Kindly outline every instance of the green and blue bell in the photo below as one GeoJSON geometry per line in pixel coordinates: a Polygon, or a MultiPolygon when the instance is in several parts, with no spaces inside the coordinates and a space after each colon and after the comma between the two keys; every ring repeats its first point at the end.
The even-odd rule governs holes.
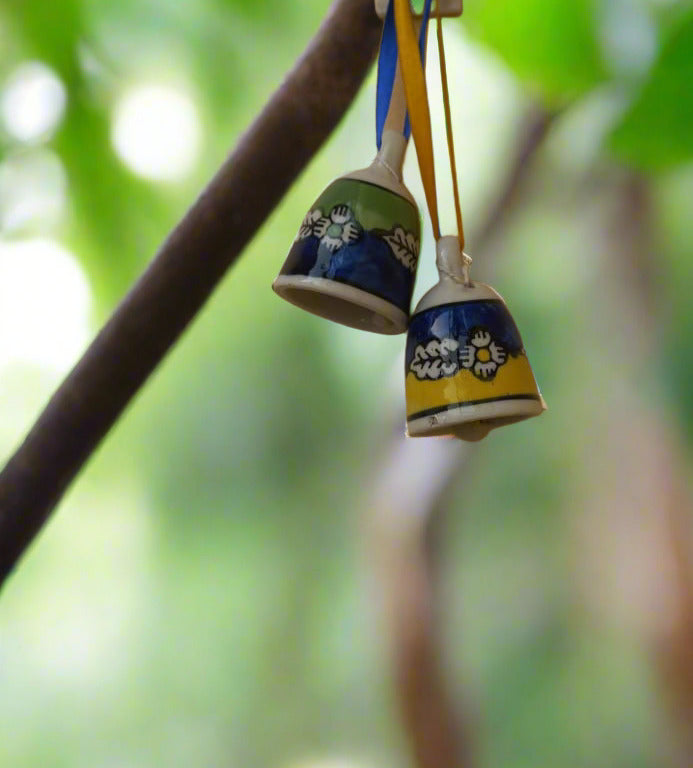
{"type": "Polygon", "coordinates": [[[407,142],[402,134],[392,130],[384,130],[381,147],[373,163],[367,168],[339,178],[329,186],[315,202],[304,219],[281,271],[273,284],[274,291],[284,299],[314,314],[354,328],[385,334],[397,334],[406,331],[419,254],[421,230],[419,212],[414,200],[402,181],[401,170],[407,142]]]}

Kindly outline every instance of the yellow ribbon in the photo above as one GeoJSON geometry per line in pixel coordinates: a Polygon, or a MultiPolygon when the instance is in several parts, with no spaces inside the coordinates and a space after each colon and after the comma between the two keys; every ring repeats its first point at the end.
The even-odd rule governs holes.
{"type": "Polygon", "coordinates": [[[420,58],[410,4],[410,0],[394,0],[396,31],[402,74],[413,136],[423,185],[436,241],[440,238],[440,231],[438,215],[430,114],[424,71],[420,58]]]}
{"type": "Polygon", "coordinates": [[[464,252],[465,240],[459,194],[453,136],[446,63],[445,58],[442,25],[442,17],[439,12],[437,20],[437,34],[442,90],[446,127],[447,141],[452,181],[460,250],[464,252]]]}
{"type": "MultiPolygon", "coordinates": [[[[419,53],[411,8],[409,0],[394,0],[395,21],[401,68],[414,142],[421,176],[435,239],[441,238],[437,202],[430,112],[424,71],[419,53]]],[[[445,116],[447,140],[460,248],[464,250],[465,240],[458,188],[447,74],[443,42],[441,13],[438,13],[437,30],[443,101],[445,116]]]]}

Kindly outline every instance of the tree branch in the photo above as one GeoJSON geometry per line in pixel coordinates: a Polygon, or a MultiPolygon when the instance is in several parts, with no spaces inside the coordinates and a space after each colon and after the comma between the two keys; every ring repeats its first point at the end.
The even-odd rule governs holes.
{"type": "Polygon", "coordinates": [[[470,768],[473,764],[473,744],[464,710],[465,702],[460,706],[454,700],[443,660],[439,567],[435,543],[430,541],[430,523],[432,517],[440,516],[451,475],[458,473],[470,447],[458,441],[438,440],[408,440],[402,436],[392,447],[385,463],[379,466],[378,479],[371,506],[372,514],[370,535],[386,627],[389,635],[395,689],[404,730],[417,768],[470,768]]]}
{"type": "Polygon", "coordinates": [[[381,27],[371,0],[336,0],[315,38],[212,181],[175,230],[49,402],[27,437],[0,474],[0,585],[2,584],[77,474],[142,385],[201,308],[228,269],[343,116],[361,84],[375,55],[381,27]]]}
{"type": "Polygon", "coordinates": [[[474,250],[487,248],[494,236],[501,230],[519,202],[518,196],[526,179],[533,160],[551,127],[560,114],[554,111],[548,111],[534,104],[529,110],[520,129],[520,140],[510,161],[500,192],[481,227],[474,235],[474,250]]]}

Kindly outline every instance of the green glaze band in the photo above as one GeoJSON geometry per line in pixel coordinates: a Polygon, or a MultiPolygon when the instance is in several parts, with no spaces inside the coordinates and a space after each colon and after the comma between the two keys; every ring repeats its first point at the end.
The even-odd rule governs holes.
{"type": "Polygon", "coordinates": [[[351,207],[355,218],[364,229],[372,231],[378,229],[389,230],[396,224],[420,238],[420,221],[418,211],[408,200],[382,187],[362,180],[348,179],[338,179],[329,186],[313,205],[312,209],[319,208],[325,215],[337,204],[347,204],[351,207]]]}

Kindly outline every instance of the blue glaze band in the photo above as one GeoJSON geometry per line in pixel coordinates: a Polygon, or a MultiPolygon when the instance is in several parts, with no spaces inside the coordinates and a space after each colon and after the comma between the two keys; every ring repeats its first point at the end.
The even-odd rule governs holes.
{"type": "Polygon", "coordinates": [[[523,352],[523,343],[518,329],[505,304],[500,299],[483,299],[465,302],[441,305],[419,312],[411,317],[408,335],[406,354],[406,371],[414,359],[416,347],[432,340],[455,339],[461,344],[466,342],[474,330],[480,327],[487,329],[495,339],[501,343],[510,355],[514,356],[523,352]]]}
{"type": "Polygon", "coordinates": [[[349,285],[386,300],[408,314],[414,285],[414,275],[392,257],[392,253],[382,238],[366,231],[356,243],[342,247],[337,253],[332,254],[320,245],[318,238],[311,236],[301,241],[295,242],[281,274],[322,277],[349,285]]]}

